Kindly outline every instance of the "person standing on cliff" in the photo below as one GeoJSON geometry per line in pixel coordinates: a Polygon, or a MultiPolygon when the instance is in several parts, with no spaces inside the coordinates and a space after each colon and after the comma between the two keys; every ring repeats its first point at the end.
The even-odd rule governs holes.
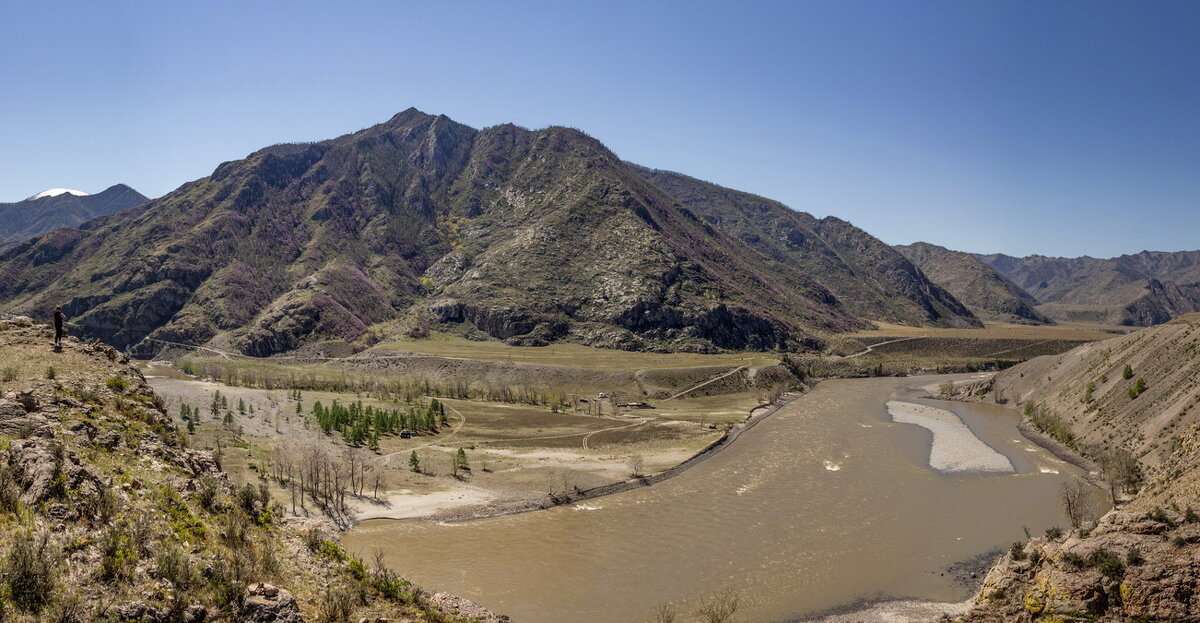
{"type": "Polygon", "coordinates": [[[64,334],[64,322],[66,317],[62,310],[61,306],[56,306],[54,314],[54,323],[55,335],[54,342],[55,348],[61,348],[61,341],[64,334]]]}

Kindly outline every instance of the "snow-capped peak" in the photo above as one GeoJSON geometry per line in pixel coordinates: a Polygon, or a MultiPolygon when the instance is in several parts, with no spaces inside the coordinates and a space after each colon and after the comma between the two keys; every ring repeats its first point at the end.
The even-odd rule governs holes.
{"type": "Polygon", "coordinates": [[[36,194],[28,198],[28,200],[34,200],[49,197],[58,196],[64,194],[69,194],[82,197],[90,195],[88,193],[77,190],[62,188],[52,188],[36,194]]]}

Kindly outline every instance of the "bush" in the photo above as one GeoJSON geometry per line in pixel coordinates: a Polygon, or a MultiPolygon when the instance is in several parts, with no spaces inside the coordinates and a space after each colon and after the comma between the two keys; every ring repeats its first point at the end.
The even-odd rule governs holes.
{"type": "Polygon", "coordinates": [[[47,367],[44,377],[48,380],[55,380],[57,377],[57,371],[53,365],[47,367]]]}
{"type": "Polygon", "coordinates": [[[174,545],[159,552],[156,558],[157,574],[163,579],[169,582],[179,590],[186,590],[196,584],[196,573],[192,566],[188,554],[174,545]]]}
{"type": "Polygon", "coordinates": [[[1160,507],[1154,507],[1148,514],[1148,518],[1154,521],[1173,527],[1175,523],[1167,513],[1165,510],[1160,507]]]}
{"type": "Polygon", "coordinates": [[[102,534],[98,544],[100,551],[100,578],[105,581],[119,581],[131,579],[133,567],[137,559],[131,541],[130,535],[115,526],[105,530],[102,534]]]}
{"type": "Polygon", "coordinates": [[[1013,543],[1010,548],[1009,553],[1011,558],[1018,561],[1026,559],[1026,554],[1023,543],[1018,541],[1013,543]]]}
{"type": "Polygon", "coordinates": [[[121,394],[129,388],[129,384],[127,380],[120,376],[112,376],[105,381],[108,388],[121,394]]]}
{"type": "Polygon", "coordinates": [[[208,512],[216,512],[219,508],[219,497],[220,487],[218,482],[215,478],[206,475],[199,480],[196,492],[196,499],[201,508],[208,512]]]}
{"type": "Polygon", "coordinates": [[[1055,526],[1046,530],[1045,534],[1049,539],[1054,540],[1061,538],[1062,534],[1061,528],[1055,526]]]}
{"type": "Polygon", "coordinates": [[[1142,564],[1145,560],[1137,546],[1134,546],[1127,552],[1126,561],[1127,566],[1136,566],[1142,564]]]}
{"type": "Polygon", "coordinates": [[[1120,557],[1116,554],[1106,549],[1100,548],[1090,553],[1086,560],[1087,566],[1096,569],[1103,575],[1110,578],[1118,580],[1123,577],[1125,569],[1124,565],[1120,557]]]}
{"type": "Polygon", "coordinates": [[[19,369],[12,366],[7,366],[0,368],[0,381],[9,382],[17,380],[19,376],[19,369]]]}
{"type": "Polygon", "coordinates": [[[14,536],[11,549],[0,563],[0,573],[11,603],[23,611],[34,614],[38,613],[50,602],[55,590],[58,556],[51,543],[47,533],[34,534],[23,530],[14,536]]]}
{"type": "Polygon", "coordinates": [[[308,551],[315,554],[321,550],[327,540],[324,532],[317,528],[311,528],[303,534],[303,541],[308,551]]]}
{"type": "Polygon", "coordinates": [[[1133,371],[1131,365],[1127,364],[1124,367],[1122,374],[1122,378],[1127,380],[1133,377],[1133,371]]]}
{"type": "Polygon", "coordinates": [[[328,589],[324,596],[318,615],[318,621],[325,623],[343,623],[349,621],[357,601],[361,600],[359,592],[348,586],[338,586],[328,589]]]}

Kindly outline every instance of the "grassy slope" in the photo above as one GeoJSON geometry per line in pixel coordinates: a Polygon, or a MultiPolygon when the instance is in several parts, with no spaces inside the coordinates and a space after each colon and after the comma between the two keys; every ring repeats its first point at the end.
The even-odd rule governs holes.
{"type": "Polygon", "coordinates": [[[48,328],[0,321],[0,385],[6,390],[29,388],[41,404],[37,425],[12,428],[13,419],[4,421],[0,467],[0,599],[10,621],[109,620],[121,614],[145,620],[174,621],[204,611],[209,620],[240,620],[237,611],[250,583],[266,581],[291,590],[308,620],[348,621],[363,616],[435,621],[460,620],[435,608],[421,591],[387,571],[367,568],[341,551],[321,520],[282,520],[282,509],[263,499],[256,489],[234,490],[209,453],[188,450],[139,373],[107,346],[86,346],[69,339],[62,353],[51,352],[48,328]],[[31,447],[64,457],[49,472],[49,484],[30,483],[27,462],[31,447]]]}

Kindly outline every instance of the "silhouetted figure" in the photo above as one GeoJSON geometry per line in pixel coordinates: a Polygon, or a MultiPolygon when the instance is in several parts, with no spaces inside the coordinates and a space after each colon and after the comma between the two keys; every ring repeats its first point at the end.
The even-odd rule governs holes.
{"type": "Polygon", "coordinates": [[[61,341],[64,335],[64,321],[66,317],[62,311],[61,306],[56,306],[54,314],[54,321],[55,335],[54,342],[55,348],[61,348],[61,341]]]}

